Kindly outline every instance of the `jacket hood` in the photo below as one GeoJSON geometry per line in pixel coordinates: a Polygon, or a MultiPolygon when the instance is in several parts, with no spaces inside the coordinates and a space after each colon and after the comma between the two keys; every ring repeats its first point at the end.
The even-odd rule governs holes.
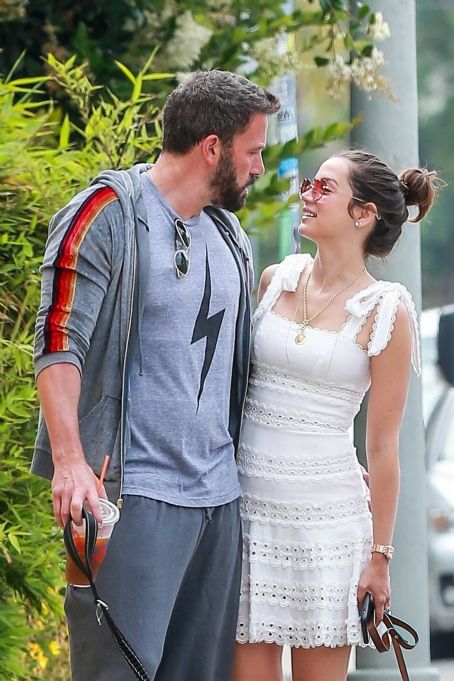
{"type": "Polygon", "coordinates": [[[143,163],[135,164],[132,168],[125,170],[107,170],[103,171],[92,180],[91,185],[100,184],[110,187],[115,191],[122,203],[127,201],[128,197],[136,196],[140,186],[140,174],[151,168],[151,164],[143,163]]]}

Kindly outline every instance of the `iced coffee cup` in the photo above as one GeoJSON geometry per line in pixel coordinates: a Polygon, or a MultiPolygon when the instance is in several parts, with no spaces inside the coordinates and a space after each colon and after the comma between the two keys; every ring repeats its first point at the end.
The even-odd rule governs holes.
{"type": "MultiPolygon", "coordinates": [[[[108,544],[115,524],[118,520],[120,515],[119,510],[114,504],[104,498],[100,498],[99,501],[101,508],[103,523],[102,527],[98,525],[98,534],[91,561],[93,579],[95,579],[99,568],[103,561],[106,554],[108,544]]],[[[66,552],[66,569],[65,573],[67,582],[72,585],[77,586],[89,586],[89,581],[66,552]]],[[[71,522],[71,532],[75,548],[79,557],[84,565],[86,564],[85,555],[85,519],[83,519],[82,525],[78,526],[71,522]]]]}

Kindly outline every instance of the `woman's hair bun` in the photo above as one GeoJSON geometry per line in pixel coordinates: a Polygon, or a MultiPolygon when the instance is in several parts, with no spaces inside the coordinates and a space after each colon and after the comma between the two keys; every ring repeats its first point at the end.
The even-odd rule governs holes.
{"type": "Polygon", "coordinates": [[[410,168],[403,171],[399,177],[399,184],[407,206],[418,206],[418,215],[410,220],[410,222],[418,222],[426,215],[436,198],[438,193],[439,181],[438,175],[436,171],[430,171],[424,168],[410,168]]]}

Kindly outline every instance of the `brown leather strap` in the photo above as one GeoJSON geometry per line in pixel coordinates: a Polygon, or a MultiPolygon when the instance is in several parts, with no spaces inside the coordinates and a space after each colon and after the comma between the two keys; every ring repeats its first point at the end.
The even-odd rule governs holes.
{"type": "Polygon", "coordinates": [[[418,642],[419,638],[416,630],[407,623],[388,612],[384,612],[383,621],[387,631],[380,635],[375,625],[372,616],[367,624],[368,632],[378,652],[385,652],[389,650],[392,644],[402,681],[410,681],[402,651],[402,648],[409,650],[413,649],[418,642]],[[413,638],[413,642],[407,641],[396,628],[397,627],[409,633],[413,638]]]}

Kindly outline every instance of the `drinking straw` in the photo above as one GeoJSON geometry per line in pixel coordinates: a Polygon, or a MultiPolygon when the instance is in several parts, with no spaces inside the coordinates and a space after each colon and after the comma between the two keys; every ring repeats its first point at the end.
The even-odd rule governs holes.
{"type": "Polygon", "coordinates": [[[103,483],[104,479],[108,466],[110,459],[110,457],[107,453],[104,458],[104,459],[100,475],[99,480],[97,484],[97,490],[98,496],[99,496],[103,483]]]}

